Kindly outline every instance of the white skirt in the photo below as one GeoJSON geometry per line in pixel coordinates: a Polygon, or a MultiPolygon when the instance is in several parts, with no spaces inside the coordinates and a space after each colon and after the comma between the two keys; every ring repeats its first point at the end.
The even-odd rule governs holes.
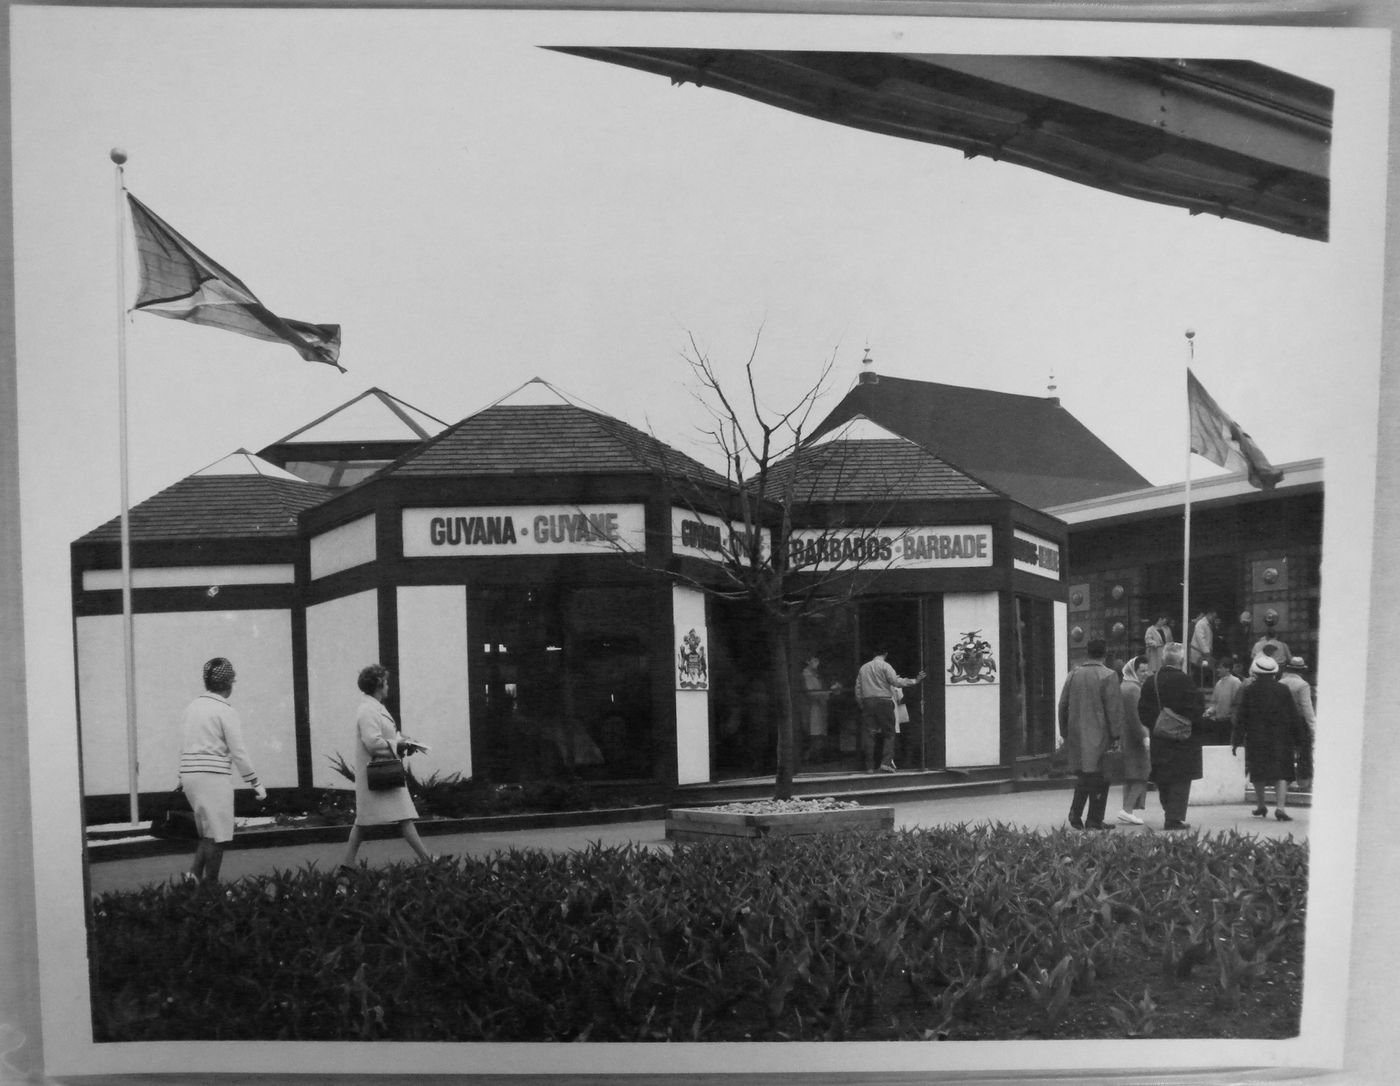
{"type": "Polygon", "coordinates": [[[235,825],[233,779],[231,774],[196,772],[180,773],[180,783],[193,810],[200,836],[218,842],[227,842],[232,839],[235,825]]]}

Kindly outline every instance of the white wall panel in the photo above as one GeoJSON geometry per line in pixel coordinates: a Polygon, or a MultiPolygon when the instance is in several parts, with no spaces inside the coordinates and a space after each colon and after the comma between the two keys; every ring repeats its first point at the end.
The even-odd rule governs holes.
{"type": "Polygon", "coordinates": [[[354,765],[355,717],[362,695],[356,684],[359,671],[368,664],[379,662],[377,592],[368,591],[316,605],[307,610],[307,672],[313,782],[317,787],[350,787],[349,783],[332,769],[327,758],[340,753],[350,765],[354,765]]]}
{"type": "MultiPolygon", "coordinates": [[[[132,574],[132,588],[209,587],[236,585],[289,584],[294,582],[294,565],[288,563],[248,565],[155,567],[133,569],[132,574]]],[[[85,591],[118,590],[122,589],[122,574],[120,570],[89,570],[82,573],[82,586],[85,591]]]]}
{"type": "Polygon", "coordinates": [[[999,634],[998,592],[979,593],[945,593],[943,597],[945,658],[942,665],[946,714],[946,763],[950,768],[997,764],[1000,760],[1001,676],[994,683],[952,683],[948,677],[948,657],[957,641],[970,631],[981,631],[980,636],[990,642],[999,670],[1003,665],[999,634]]]}
{"type": "MultiPolygon", "coordinates": [[[[180,722],[185,706],[203,691],[202,667],[210,657],[221,656],[231,659],[239,676],[230,700],[242,719],[249,754],[262,782],[272,788],[296,785],[295,713],[290,614],[281,610],[230,611],[136,614],[134,624],[137,718],[138,786],[141,791],[167,791],[177,783],[181,741],[180,722]]],[[[78,681],[85,794],[124,793],[128,790],[122,616],[88,616],[77,620],[78,681]]]]}
{"type": "MultiPolygon", "coordinates": [[[[709,781],[710,776],[709,693],[705,690],[676,690],[676,733],[678,783],[683,784],[709,781]]],[[[703,593],[683,587],[672,587],[673,628],[681,633],[693,627],[701,632],[706,628],[705,597],[703,593]]],[[[675,683],[673,667],[673,688],[675,683]]]]}
{"type": "Polygon", "coordinates": [[[374,515],[369,515],[322,533],[311,540],[309,552],[310,576],[314,579],[374,561],[377,555],[374,515]]]}
{"type": "Polygon", "coordinates": [[[404,732],[432,747],[431,754],[413,756],[414,773],[421,779],[433,773],[472,775],[467,629],[466,592],[462,585],[399,587],[397,594],[399,654],[399,674],[396,679],[404,732]]]}

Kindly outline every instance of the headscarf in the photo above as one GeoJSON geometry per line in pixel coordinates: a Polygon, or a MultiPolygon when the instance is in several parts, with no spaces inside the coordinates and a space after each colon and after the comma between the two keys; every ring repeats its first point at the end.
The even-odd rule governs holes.
{"type": "Polygon", "coordinates": [[[1136,656],[1125,663],[1122,670],[1121,676],[1124,681],[1143,683],[1145,676],[1142,670],[1147,664],[1146,656],[1136,656]]]}
{"type": "Polygon", "coordinates": [[[206,662],[203,668],[203,679],[206,690],[214,690],[227,689],[235,677],[234,667],[228,659],[221,657],[215,657],[206,662]]]}

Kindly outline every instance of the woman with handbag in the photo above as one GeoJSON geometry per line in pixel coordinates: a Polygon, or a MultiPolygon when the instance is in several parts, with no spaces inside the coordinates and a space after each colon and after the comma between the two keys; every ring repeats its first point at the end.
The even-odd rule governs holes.
{"type": "Polygon", "coordinates": [[[1183,830],[1191,828],[1185,821],[1192,781],[1204,777],[1200,734],[1204,713],[1204,700],[1200,691],[1184,671],[1186,647],[1177,641],[1164,646],[1162,668],[1143,683],[1137,717],[1150,733],[1150,780],[1156,784],[1164,815],[1164,829],[1183,830]]]}
{"type": "Polygon", "coordinates": [[[182,746],[179,767],[179,783],[193,810],[198,839],[192,867],[185,877],[190,882],[217,883],[224,851],[235,830],[233,771],[235,767],[260,802],[266,798],[266,791],[260,784],[246,750],[239,715],[228,702],[236,676],[232,663],[224,657],[215,657],[204,663],[202,675],[206,692],[187,705],[182,721],[182,746]]]}
{"type": "Polygon", "coordinates": [[[365,826],[398,823],[402,836],[421,860],[431,859],[416,830],[417,811],[408,792],[402,757],[428,748],[403,736],[383,703],[389,692],[389,671],[377,663],[362,669],[358,677],[358,688],[366,695],[358,709],[356,719],[355,765],[356,814],[343,859],[337,870],[341,878],[353,871],[365,826]]]}
{"type": "Polygon", "coordinates": [[[1254,659],[1250,670],[1252,681],[1243,687],[1237,704],[1230,751],[1235,755],[1240,745],[1245,746],[1245,769],[1256,796],[1256,805],[1252,812],[1255,817],[1266,817],[1268,812],[1264,799],[1266,786],[1272,783],[1276,789],[1276,821],[1292,821],[1287,809],[1289,785],[1296,778],[1295,749],[1307,740],[1309,733],[1290,690],[1279,681],[1279,665],[1273,658],[1262,654],[1254,659]]]}

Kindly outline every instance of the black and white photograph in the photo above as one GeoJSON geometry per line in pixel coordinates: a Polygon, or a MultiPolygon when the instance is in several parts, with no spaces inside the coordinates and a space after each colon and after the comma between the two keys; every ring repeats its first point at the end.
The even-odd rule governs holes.
{"type": "Polygon", "coordinates": [[[1387,564],[1383,349],[1391,36],[1380,27],[831,13],[37,5],[8,9],[14,313],[14,624],[22,626],[21,727],[28,821],[21,874],[33,892],[30,1018],[0,1022],[0,1064],[25,1075],[286,1074],[1057,1076],[1342,1071],[1367,935],[1363,827],[1390,817],[1366,743],[1388,714],[1377,691],[1387,564]]]}

